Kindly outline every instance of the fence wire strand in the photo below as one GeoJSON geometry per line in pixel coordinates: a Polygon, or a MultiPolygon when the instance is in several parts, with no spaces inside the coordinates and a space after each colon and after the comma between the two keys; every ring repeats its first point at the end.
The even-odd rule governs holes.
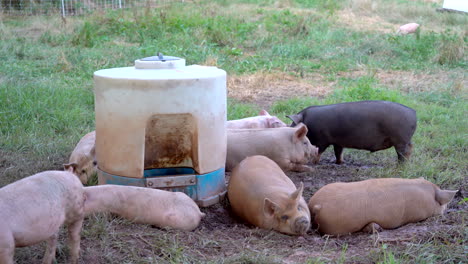
{"type": "Polygon", "coordinates": [[[182,2],[184,1],[166,0],[1,0],[0,13],[14,15],[46,15],[59,14],[63,16],[68,16],[85,14],[91,11],[107,9],[114,9],[134,7],[149,7],[162,5],[175,2],[182,2]]]}

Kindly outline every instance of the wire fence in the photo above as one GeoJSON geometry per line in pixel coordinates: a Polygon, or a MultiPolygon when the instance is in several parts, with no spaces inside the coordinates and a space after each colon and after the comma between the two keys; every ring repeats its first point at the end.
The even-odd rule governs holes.
{"type": "Polygon", "coordinates": [[[147,8],[168,4],[172,2],[180,2],[182,1],[168,0],[1,0],[0,13],[14,15],[52,15],[59,14],[63,16],[79,15],[88,13],[95,10],[127,8],[132,7],[149,7],[147,8]]]}

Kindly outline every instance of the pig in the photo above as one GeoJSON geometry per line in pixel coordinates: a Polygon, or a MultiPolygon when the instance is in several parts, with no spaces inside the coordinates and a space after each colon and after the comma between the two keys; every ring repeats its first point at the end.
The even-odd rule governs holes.
{"type": "Polygon", "coordinates": [[[97,162],[95,156],[95,142],[96,134],[94,130],[84,136],[78,143],[72,153],[69,159],[69,164],[63,164],[69,166],[73,164],[75,168],[75,173],[83,184],[87,184],[88,181],[92,175],[97,173],[97,162]]]}
{"type": "Polygon", "coordinates": [[[177,229],[190,231],[196,228],[205,214],[201,212],[199,208],[191,198],[182,192],[172,192],[155,189],[140,187],[112,185],[103,185],[99,186],[84,187],[86,199],[84,210],[86,215],[98,212],[111,212],[136,223],[149,224],[159,227],[171,227],[177,229]]]}
{"type": "Polygon", "coordinates": [[[420,25],[416,23],[410,23],[408,24],[407,24],[400,26],[397,32],[397,34],[399,33],[403,35],[409,34],[416,33],[420,25]]]}
{"type": "Polygon", "coordinates": [[[373,179],[356,182],[346,183],[339,182],[326,185],[317,191],[311,198],[308,205],[314,222],[318,227],[320,233],[332,235],[341,235],[356,232],[361,230],[370,231],[377,225],[385,229],[393,229],[409,223],[421,221],[435,215],[442,215],[448,204],[453,198],[457,191],[442,190],[434,184],[421,178],[417,179],[383,178],[381,179],[373,179]]]}
{"type": "Polygon", "coordinates": [[[264,229],[272,229],[279,232],[292,235],[303,235],[309,230],[310,224],[310,212],[302,195],[303,191],[303,182],[297,190],[294,183],[289,179],[275,162],[264,156],[257,155],[246,158],[237,165],[232,172],[228,186],[228,197],[233,213],[242,219],[251,224],[264,229]]]}
{"type": "Polygon", "coordinates": [[[245,118],[237,120],[233,120],[227,121],[227,129],[241,129],[262,128],[270,128],[287,127],[287,125],[275,116],[271,116],[266,110],[261,110],[258,116],[245,118]]]}
{"type": "Polygon", "coordinates": [[[311,145],[306,136],[307,132],[307,128],[304,124],[300,124],[293,128],[286,127],[282,128],[246,129],[227,129],[227,144],[226,171],[230,171],[246,157],[256,155],[264,155],[275,161],[283,170],[305,172],[312,171],[312,168],[305,165],[314,157],[317,155],[317,148],[311,145]]]}
{"type": "Polygon", "coordinates": [[[15,247],[23,247],[32,245],[43,241],[47,241],[46,251],[42,263],[52,263],[55,259],[59,228],[64,224],[68,226],[68,241],[70,252],[70,263],[77,263],[80,249],[80,233],[84,217],[84,199],[83,186],[77,177],[70,171],[45,171],[25,178],[0,188],[0,264],[13,264],[15,247]]]}
{"type": "Polygon", "coordinates": [[[308,128],[307,136],[312,144],[318,147],[318,154],[313,163],[318,163],[320,159],[320,155],[327,149],[329,145],[333,145],[337,164],[343,163],[343,148],[351,148],[367,150],[373,152],[389,148],[393,146],[396,151],[399,163],[406,161],[410,157],[413,146],[411,139],[416,129],[417,118],[415,110],[397,103],[385,101],[360,101],[318,106],[311,106],[302,110],[299,114],[287,116],[293,121],[291,127],[301,122],[306,124],[308,128]]]}

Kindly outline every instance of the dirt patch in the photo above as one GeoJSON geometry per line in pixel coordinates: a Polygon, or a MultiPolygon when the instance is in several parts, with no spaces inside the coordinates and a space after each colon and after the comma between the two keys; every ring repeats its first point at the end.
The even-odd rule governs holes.
{"type": "Polygon", "coordinates": [[[264,108],[268,108],[273,102],[284,99],[301,96],[322,97],[330,93],[335,82],[327,82],[324,77],[317,73],[311,74],[305,78],[296,77],[285,73],[256,73],[251,75],[233,76],[229,76],[227,81],[228,91],[228,97],[234,98],[244,102],[254,103],[264,108]]]}
{"type": "MultiPolygon", "coordinates": [[[[370,31],[386,33],[395,33],[398,29],[400,25],[393,24],[386,21],[380,17],[372,14],[364,15],[354,13],[352,9],[345,9],[337,12],[338,17],[337,22],[342,26],[357,31],[370,31]]],[[[372,12],[372,7],[365,7],[370,12],[372,12]]],[[[364,7],[358,6],[354,8],[360,9],[364,7]]],[[[369,5],[373,5],[370,2],[369,5]]]]}
{"type": "MultiPolygon", "coordinates": [[[[331,93],[336,85],[336,81],[328,81],[319,73],[310,73],[303,78],[290,75],[283,73],[257,73],[252,75],[232,76],[228,76],[227,87],[228,85],[228,97],[237,99],[242,102],[246,102],[256,104],[267,110],[274,102],[300,96],[317,97],[321,98],[331,93]]],[[[458,93],[462,95],[468,93],[468,80],[466,77],[466,73],[460,70],[423,72],[418,71],[376,70],[370,73],[368,70],[358,70],[347,72],[339,72],[336,77],[354,78],[353,79],[365,76],[372,75],[378,80],[380,84],[388,88],[398,90],[407,93],[417,93],[421,92],[446,91],[452,93],[458,93]],[[447,83],[451,85],[447,89],[447,83]]]]}

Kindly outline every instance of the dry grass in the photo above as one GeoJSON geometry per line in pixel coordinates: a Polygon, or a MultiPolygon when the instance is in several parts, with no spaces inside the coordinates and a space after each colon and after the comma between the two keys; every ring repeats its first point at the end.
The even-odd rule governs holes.
{"type": "MultiPolygon", "coordinates": [[[[386,87],[407,93],[428,92],[442,92],[447,91],[455,93],[466,94],[468,91],[468,81],[466,78],[466,72],[461,70],[441,71],[442,70],[428,72],[385,70],[375,70],[371,73],[379,82],[382,85],[386,87]]],[[[369,75],[369,70],[357,70],[359,71],[343,72],[337,74],[341,77],[350,78],[356,78],[369,75]]]]}
{"type": "MultiPolygon", "coordinates": [[[[290,98],[301,96],[321,98],[331,93],[336,85],[336,81],[330,81],[318,73],[310,73],[304,78],[297,77],[283,73],[268,73],[261,72],[250,75],[229,76],[227,84],[228,88],[228,96],[243,102],[247,102],[256,104],[264,108],[269,108],[273,102],[290,98]]],[[[367,70],[364,69],[355,71],[337,73],[337,78],[357,78],[371,74],[377,79],[382,86],[407,93],[430,92],[447,92],[459,94],[463,96],[468,94],[468,80],[464,71],[460,70],[442,71],[440,70],[427,72],[413,71],[381,70],[375,70],[371,73],[367,70]]],[[[216,60],[214,59],[206,65],[216,65],[216,60]]]]}
{"type": "Polygon", "coordinates": [[[338,17],[337,22],[342,26],[357,31],[369,31],[387,33],[395,33],[400,25],[395,24],[387,22],[381,17],[371,13],[365,16],[359,14],[355,12],[355,8],[347,9],[337,12],[338,17]]]}
{"type": "Polygon", "coordinates": [[[233,76],[229,76],[227,84],[228,88],[228,96],[239,100],[245,102],[255,103],[265,108],[267,108],[275,101],[299,96],[322,97],[330,93],[335,82],[327,82],[324,77],[317,73],[309,75],[304,79],[286,74],[287,73],[269,73],[259,72],[251,75],[233,76]]]}

